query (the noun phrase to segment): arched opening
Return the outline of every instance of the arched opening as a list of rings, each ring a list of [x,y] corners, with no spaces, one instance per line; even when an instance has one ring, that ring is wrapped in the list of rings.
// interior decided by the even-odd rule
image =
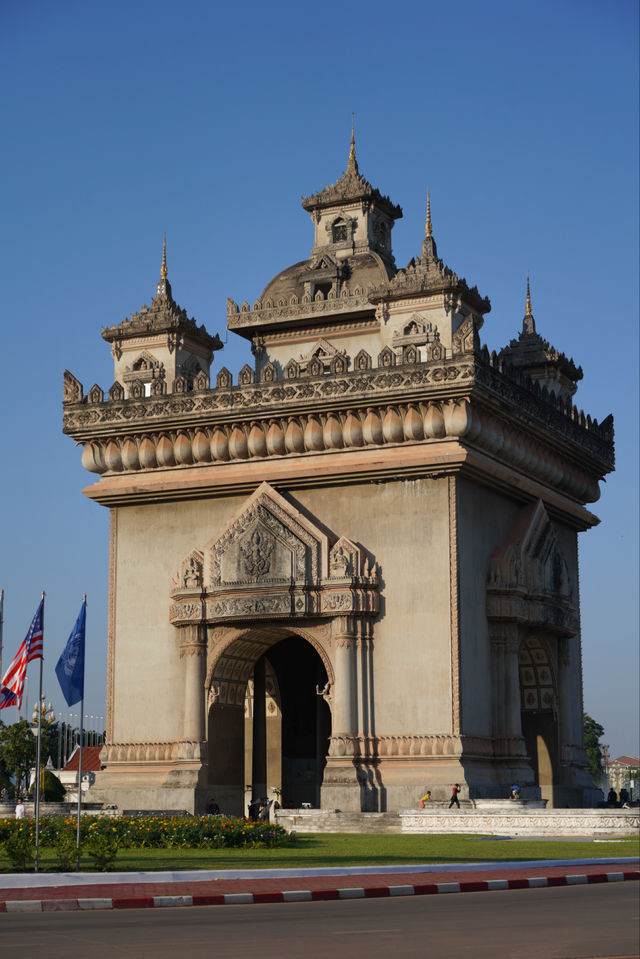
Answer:
[[[332,242],[334,243],[347,241],[348,237],[348,226],[346,221],[341,216],[332,223]]]
[[[234,639],[223,651],[214,666],[211,684],[214,697],[208,716],[208,788],[224,812],[245,816],[250,799],[265,796],[272,801],[278,791],[284,804],[297,807],[307,804],[318,808],[331,728],[330,707],[317,690],[324,690],[329,680],[327,665],[312,644],[303,637],[280,630],[254,630]]]
[[[521,645],[519,657],[522,732],[535,776],[543,798],[548,799],[553,804],[554,785],[559,784],[558,767],[558,716],[556,687],[549,653],[544,643],[538,638],[530,637]]]

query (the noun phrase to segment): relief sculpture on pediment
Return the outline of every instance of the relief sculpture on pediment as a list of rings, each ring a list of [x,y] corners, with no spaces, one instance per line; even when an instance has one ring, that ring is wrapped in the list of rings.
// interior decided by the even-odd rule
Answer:
[[[257,580],[267,575],[271,568],[271,556],[274,546],[274,539],[265,532],[261,532],[257,525],[244,541],[240,543],[240,551],[242,555],[242,561],[243,571],[252,578]]]
[[[335,616],[338,611],[363,616],[374,616],[378,611],[377,578],[361,547],[345,537],[336,539],[264,482],[246,502],[243,509],[221,534],[207,544],[202,551],[195,549],[184,560],[172,585],[170,620],[175,625],[204,621],[210,624],[230,619]],[[193,602],[196,587],[200,595],[200,603]]]

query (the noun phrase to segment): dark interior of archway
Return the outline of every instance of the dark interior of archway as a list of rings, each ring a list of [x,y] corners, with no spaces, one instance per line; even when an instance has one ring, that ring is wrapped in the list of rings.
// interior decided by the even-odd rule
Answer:
[[[327,682],[327,673],[319,655],[307,641],[296,635],[282,640],[268,650],[264,657],[270,663],[276,674],[279,688],[282,717],[282,779],[283,803],[300,807],[302,803],[309,803],[315,807],[320,807],[320,789],[331,730],[330,710],[323,698],[316,693],[316,686],[323,688]]]

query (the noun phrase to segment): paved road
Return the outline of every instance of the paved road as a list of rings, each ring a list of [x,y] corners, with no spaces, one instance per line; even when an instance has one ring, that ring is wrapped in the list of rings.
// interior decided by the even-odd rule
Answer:
[[[511,959],[637,959],[640,953],[638,883],[604,885],[353,901],[82,913],[3,914],[0,918],[0,935],[3,955],[44,955],[49,959],[67,959],[81,952],[93,959],[124,957],[128,959],[201,959],[340,959],[362,955],[370,959],[381,957],[424,957],[429,955],[481,959],[507,956]]]

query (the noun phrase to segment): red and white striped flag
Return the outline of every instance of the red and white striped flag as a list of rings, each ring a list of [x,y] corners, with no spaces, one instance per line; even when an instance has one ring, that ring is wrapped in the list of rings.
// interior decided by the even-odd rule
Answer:
[[[44,598],[43,598],[33,619],[26,637],[9,666],[0,684],[0,709],[15,705],[21,707],[27,664],[33,660],[43,658],[43,630]]]

